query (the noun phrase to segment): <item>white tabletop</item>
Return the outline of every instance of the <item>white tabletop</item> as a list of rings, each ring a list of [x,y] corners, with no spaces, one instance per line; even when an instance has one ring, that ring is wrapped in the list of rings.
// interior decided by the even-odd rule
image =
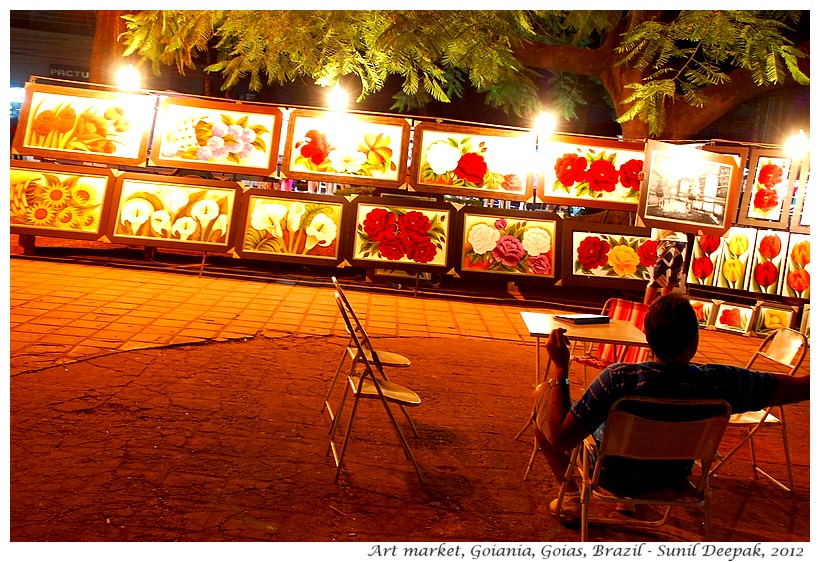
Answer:
[[[572,341],[587,342],[601,342],[619,345],[623,344],[648,347],[644,333],[631,322],[622,320],[612,320],[604,324],[587,324],[579,325],[555,320],[553,314],[521,311],[521,315],[531,336],[539,338],[549,336],[554,328],[566,328],[566,337]]]

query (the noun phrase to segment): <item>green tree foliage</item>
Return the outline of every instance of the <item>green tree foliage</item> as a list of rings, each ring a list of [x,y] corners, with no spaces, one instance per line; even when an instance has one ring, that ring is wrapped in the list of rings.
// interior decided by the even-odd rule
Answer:
[[[225,90],[247,79],[251,90],[308,76],[319,85],[333,85],[343,76],[356,75],[361,83],[360,100],[383,89],[391,76],[401,76],[401,90],[395,94],[394,109],[405,112],[433,100],[448,102],[460,97],[469,85],[485,95],[486,103],[517,115],[530,116],[547,103],[568,119],[574,118],[577,105],[586,103],[590,83],[606,88],[624,131],[635,137],[687,134],[685,123],[701,128],[730,109],[725,101],[708,113],[710,100],[726,91],[736,105],[769,88],[791,81],[807,85],[809,81],[797,64],[807,54],[794,44],[791,26],[799,22],[800,11],[489,11],[198,11],[182,11],[141,11],[126,16],[125,55],[137,54],[151,61],[157,74],[163,65],[174,65],[182,73],[203,63],[206,50],[216,54],[204,70],[223,74]],[[547,76],[548,91],[539,91],[538,72]],[[693,107],[702,118],[692,120]]]

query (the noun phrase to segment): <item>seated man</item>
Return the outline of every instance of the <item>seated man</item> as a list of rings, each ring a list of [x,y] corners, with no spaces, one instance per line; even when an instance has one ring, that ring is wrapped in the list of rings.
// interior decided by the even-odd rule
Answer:
[[[533,417],[535,424],[535,436],[558,482],[563,482],[569,460],[569,452],[592,433],[599,442],[610,406],[619,398],[629,395],[641,395],[659,397],[727,400],[733,413],[759,410],[768,406],[794,403],[809,399],[809,376],[795,377],[718,364],[696,365],[690,363],[696,352],[699,340],[699,329],[694,310],[686,297],[678,294],[661,296],[649,307],[644,322],[646,339],[657,360],[638,364],[616,363],[604,369],[574,404],[570,399],[568,375],[569,353],[563,328],[554,329],[547,341],[547,350],[555,369],[554,377],[537,387]],[[661,463],[623,459],[613,459],[624,462],[604,464],[601,475],[603,486],[624,491],[649,492],[688,475],[692,467],[692,461],[665,461]],[[561,513],[574,517],[580,514],[577,486],[570,489]],[[551,512],[556,513],[557,499],[550,504]]]

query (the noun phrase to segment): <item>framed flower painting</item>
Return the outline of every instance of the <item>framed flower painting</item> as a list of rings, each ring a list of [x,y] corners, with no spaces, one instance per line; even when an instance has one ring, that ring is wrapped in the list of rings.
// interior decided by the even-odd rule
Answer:
[[[355,232],[351,262],[354,266],[375,267],[411,271],[421,271],[445,268],[449,265],[450,252],[448,247],[454,210],[452,205],[410,198],[358,197],[354,200],[355,206]]]
[[[536,278],[540,280],[560,280],[560,261],[555,258],[559,253],[561,220],[559,215],[552,213],[486,209],[479,213],[469,206],[464,206],[459,213],[462,229],[460,272],[464,277],[474,274]]]
[[[800,332],[804,334],[810,343],[810,304],[806,303],[803,307],[800,322],[800,326],[799,328]]]
[[[113,175],[108,169],[88,166],[69,166],[52,163],[27,162],[16,160],[10,160],[10,232],[17,234],[27,234],[88,240],[97,240],[103,235],[109,207],[110,207]]]
[[[717,329],[747,335],[752,330],[754,318],[757,307],[732,303],[728,303],[721,301],[715,301],[717,308],[715,315],[714,327]]]
[[[274,106],[249,104],[245,102],[222,102],[188,98],[163,96],[160,100],[149,161],[151,165],[258,175],[265,176],[274,175],[277,169],[282,122],[282,112]]]
[[[364,186],[389,188],[402,186],[406,179],[410,126],[406,119],[400,118],[362,115],[345,112],[296,109],[289,113],[287,137],[281,171],[287,178],[355,184]]]
[[[655,262],[658,240],[651,240],[651,230],[617,225],[597,224],[591,225],[585,222],[565,220],[563,224],[564,240],[562,264],[564,281],[568,285],[583,285],[617,287],[637,289],[645,286],[651,269]]]
[[[126,173],[116,178],[112,213],[109,222],[108,235],[113,242],[151,246],[217,252],[226,252],[232,248],[232,231],[241,188],[238,183],[184,177],[169,177],[146,174]]]
[[[781,294],[786,297],[791,297],[809,300],[810,296],[810,236],[805,234],[790,234],[789,243],[784,265],[784,279],[782,285]]]
[[[722,239],[720,265],[717,276],[717,287],[739,290],[746,290],[752,266],[752,257],[755,250],[755,245],[757,230],[753,228],[732,227]]]
[[[749,290],[753,292],[775,295],[780,294],[783,277],[783,267],[786,257],[789,234],[783,231],[771,230],[766,231],[762,230],[757,232],[755,246],[752,256],[751,271],[749,283]]]
[[[516,201],[526,201],[532,197],[533,183],[532,163],[535,153],[535,136],[532,132],[430,123],[422,123],[414,127],[412,166],[410,185],[418,192],[447,194]]]
[[[539,198],[546,203],[604,208],[617,210],[636,211],[640,198],[641,175],[644,165],[644,144],[599,140],[579,143],[577,138],[567,136],[553,135],[550,140],[539,145],[538,158],[543,167],[543,173],[540,177],[537,192]]]
[[[18,127],[12,143],[13,153],[46,158],[72,160],[120,165],[145,165],[151,124],[154,119],[155,96],[147,94],[123,93],[114,91],[94,90],[28,83],[25,87],[25,97],[21,108]]]
[[[638,215],[645,226],[669,229],[682,232],[710,234],[720,236],[728,230],[734,221],[742,172],[739,156],[714,152],[656,141],[647,141]]]
[[[790,211],[799,166],[781,151],[768,149],[751,150],[749,161],[749,170],[737,220],[738,224],[770,229],[788,229]]]
[[[346,224],[352,216],[348,200],[342,197],[275,191],[264,189],[250,189],[243,194],[244,225],[235,249],[244,258],[301,263],[313,263],[334,266],[343,260],[346,253],[343,249],[345,240],[350,239],[343,234],[353,229]]]
[[[801,168],[800,175],[798,182],[798,188],[796,201],[790,224],[789,230],[794,233],[809,234],[810,230],[810,222],[812,203],[816,200],[809,188],[810,173],[809,164],[805,163]]]
[[[777,305],[763,301],[758,301],[757,306],[757,311],[752,332],[760,336],[764,337],[773,331],[783,328],[792,328],[796,315],[796,309]]]
[[[716,313],[718,308],[714,301],[700,299],[690,298],[689,301],[692,306],[698,321],[698,325],[702,328],[710,328],[714,327]]]
[[[723,240],[720,236],[705,234],[694,236],[694,244],[691,255],[687,277],[687,282],[691,285],[713,286],[717,285],[718,273],[720,271],[722,254]]]

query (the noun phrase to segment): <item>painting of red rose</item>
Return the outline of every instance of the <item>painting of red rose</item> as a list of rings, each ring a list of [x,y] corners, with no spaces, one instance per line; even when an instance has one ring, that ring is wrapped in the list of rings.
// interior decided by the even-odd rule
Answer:
[[[577,250],[577,258],[579,263],[583,269],[590,270],[606,265],[608,253],[610,249],[609,243],[596,236],[589,236],[582,240]]]
[[[433,209],[410,209],[402,207],[390,207],[359,203],[357,207],[357,220],[354,259],[410,263],[425,265],[445,265],[447,260],[447,231],[449,227],[449,211],[441,211]]]

